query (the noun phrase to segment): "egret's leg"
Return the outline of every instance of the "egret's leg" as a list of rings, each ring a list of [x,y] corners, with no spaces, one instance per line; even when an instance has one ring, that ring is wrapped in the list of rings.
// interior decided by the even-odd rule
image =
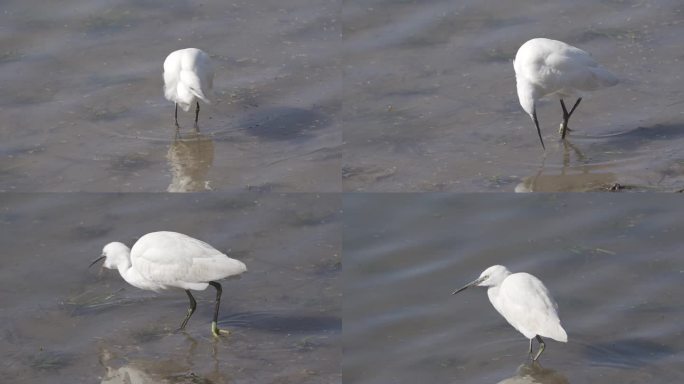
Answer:
[[[528,354],[531,355],[532,353],[532,344],[533,338],[529,340],[529,349]]]
[[[536,127],[541,144],[544,150],[545,150],[545,146],[543,140],[540,129],[537,116],[536,114],[536,110],[533,110],[532,117],[532,119]]]
[[[580,96],[572,108],[569,113],[569,117],[571,116],[576,108],[580,103],[582,99]]]
[[[186,293],[190,301],[190,306],[186,317],[182,323],[179,329],[181,330],[184,329],[193,313],[195,312],[196,308],[196,301],[189,290],[185,290]]]
[[[222,287],[218,282],[210,281],[209,284],[213,286],[217,291],[216,295],[216,299],[215,308],[212,324],[212,334],[215,336],[220,336],[220,334],[229,334],[229,331],[225,330],[222,330],[217,327],[217,323],[220,304],[220,300],[222,292]]]
[[[536,355],[533,359],[533,361],[537,361],[544,350],[545,348],[545,344],[542,338],[538,335],[537,334],[536,338],[539,344],[539,349]]]
[[[563,121],[561,124],[559,131],[563,139],[564,139],[568,131],[572,131],[568,126],[569,117],[570,118],[574,111],[581,102],[582,98],[580,97],[575,103],[569,112],[568,112],[563,99],[560,100],[563,112]]]
[[[195,127],[197,130],[198,117],[200,109],[200,106],[198,100],[196,103],[196,110],[195,123]]]
[[[175,124],[177,128],[179,128],[178,119],[177,120],[178,114],[177,102],[176,104],[175,102]]]

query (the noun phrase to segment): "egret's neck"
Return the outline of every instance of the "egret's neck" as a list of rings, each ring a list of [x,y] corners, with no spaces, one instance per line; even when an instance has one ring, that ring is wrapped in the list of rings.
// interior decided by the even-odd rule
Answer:
[[[117,268],[120,274],[124,279],[125,280],[130,283],[128,278],[127,278],[133,270],[132,267],[129,257],[124,258],[126,259],[120,261],[117,265]]]
[[[499,299],[500,285],[496,285],[494,286],[490,286],[487,291],[487,294],[490,301],[493,306],[499,313],[503,314],[501,308]]]
[[[132,267],[130,260],[131,259],[127,259],[126,263],[118,264],[118,270],[123,279],[128,283],[137,288],[147,290],[154,290],[156,291],[159,287],[153,284],[151,285],[149,281],[143,277],[136,269]]]
[[[527,81],[517,79],[517,91],[519,99],[521,106],[525,111],[528,115],[532,116],[534,112],[535,108],[535,100],[539,97],[536,87]]]

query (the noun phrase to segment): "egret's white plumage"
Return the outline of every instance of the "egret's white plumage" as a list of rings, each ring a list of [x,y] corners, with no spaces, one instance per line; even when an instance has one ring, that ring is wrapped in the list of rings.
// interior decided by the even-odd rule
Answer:
[[[484,270],[479,278],[452,293],[456,294],[472,286],[481,286],[488,287],[487,294],[493,306],[512,326],[530,340],[530,354],[532,345],[532,339],[537,338],[541,347],[534,360],[538,359],[544,348],[544,344],[540,337],[547,337],[562,342],[567,342],[567,335],[560,323],[557,311],[558,306],[545,286],[539,279],[532,275],[524,272],[512,274],[505,266],[495,265]]]
[[[528,41],[519,48],[514,61],[518,97],[522,107],[530,116],[536,125],[540,139],[543,143],[536,114],[536,101],[546,96],[556,95],[560,98],[563,110],[563,122],[561,126],[561,134],[564,138],[568,120],[579,103],[584,92],[596,90],[600,88],[613,86],[618,83],[618,78],[609,71],[598,64],[587,52],[560,41],[543,38],[536,38]],[[580,97],[573,108],[568,112],[565,107],[563,98],[572,96]]]
[[[209,97],[212,95],[214,71],[209,56],[202,50],[195,48],[188,48],[175,51],[168,55],[163,64],[164,71],[163,75],[164,81],[164,94],[166,99],[176,104],[176,125],[177,123],[177,107],[180,106],[186,113],[195,102],[196,104],[196,112],[195,123],[197,123],[199,111],[199,104],[198,99],[208,104],[210,103]]]
[[[174,287],[185,289],[191,303],[191,308],[181,327],[183,328],[194,311],[196,303],[189,290],[205,290],[210,284],[217,289],[217,300],[212,330],[216,335],[219,331],[216,327],[221,291],[221,287],[217,280],[240,274],[246,271],[245,264],[229,257],[205,242],[177,232],[160,231],[149,233],[143,236],[129,249],[125,244],[118,242],[109,243],[103,249],[102,257],[92,263],[104,259],[104,268],[117,269],[126,282],[140,289],[158,291]]]

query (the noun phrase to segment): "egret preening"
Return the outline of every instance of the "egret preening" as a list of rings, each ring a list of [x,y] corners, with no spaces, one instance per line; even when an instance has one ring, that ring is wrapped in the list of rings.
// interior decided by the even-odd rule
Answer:
[[[547,337],[562,342],[567,342],[567,334],[561,325],[557,312],[557,305],[544,285],[539,279],[532,275],[524,272],[511,274],[505,266],[496,265],[486,269],[477,279],[452,293],[456,294],[472,286],[479,286],[488,287],[487,293],[490,301],[496,310],[517,330],[530,340],[529,354],[532,355],[532,340],[536,339],[539,344],[539,350],[532,360],[536,362],[546,347],[542,337]]]
[[[190,290],[204,290],[211,284],[216,290],[215,309],[211,328],[214,335],[229,332],[218,329],[217,323],[222,289],[221,285],[216,281],[231,276],[238,275],[246,271],[246,265],[240,261],[231,258],[204,242],[180,233],[163,231],[149,233],[143,236],[129,249],[125,244],[118,242],[109,243],[104,248],[101,257],[92,262],[91,266],[104,258],[104,268],[117,269],[126,282],[138,288],[157,292],[169,288],[175,287],[184,289],[190,301],[190,306],[187,315],[179,328],[183,330],[196,308],[196,302]]]
[[[618,83],[617,77],[609,71],[598,64],[589,53],[560,41],[543,38],[535,38],[524,43],[517,52],[514,62],[518,95],[521,106],[532,119],[536,127],[543,148],[545,148],[536,113],[536,101],[544,97],[555,94],[559,96],[563,114],[560,133],[563,140],[568,132],[568,120],[580,103],[584,92],[612,86]],[[563,99],[575,96],[579,97],[569,112]]]
[[[210,103],[209,97],[212,93],[214,72],[209,56],[202,50],[195,48],[187,48],[175,51],[168,55],[163,64],[164,71],[163,75],[164,81],[164,94],[166,99],[175,103],[175,123],[178,128],[178,105],[187,112],[192,106],[196,102],[195,121],[196,129],[200,107],[198,99],[208,104]]]

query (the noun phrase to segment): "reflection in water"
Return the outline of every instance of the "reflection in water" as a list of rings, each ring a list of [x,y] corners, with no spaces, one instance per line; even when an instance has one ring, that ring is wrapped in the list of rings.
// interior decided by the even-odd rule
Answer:
[[[528,192],[582,192],[606,190],[610,190],[612,186],[617,185],[617,175],[611,172],[597,172],[606,166],[600,165],[592,165],[586,164],[586,159],[580,150],[567,140],[563,140],[563,165],[560,174],[543,174],[547,170],[543,163],[538,171],[535,175],[524,178],[522,182],[515,186],[515,192],[519,193]],[[577,166],[571,166],[571,156],[573,152],[576,156],[581,165]]]
[[[213,140],[207,136],[202,134],[197,130],[183,137],[177,132],[167,154],[167,158],[172,172],[172,181],[167,190],[169,192],[196,192],[210,190],[210,182],[206,180],[209,170],[213,164],[214,154],[214,147]]]
[[[100,383],[107,384],[133,384],[184,383],[207,384],[215,382],[228,382],[228,378],[220,373],[215,340],[212,347],[213,371],[206,375],[200,375],[192,371],[193,365],[193,357],[197,355],[196,350],[198,344],[196,340],[189,336],[190,345],[184,359],[176,357],[176,358],[148,360],[143,359],[133,360],[117,358],[115,354],[103,348],[100,354],[100,362],[106,371]],[[201,358],[207,358],[202,353]]]
[[[535,383],[544,384],[566,384],[570,382],[561,374],[551,369],[543,368],[537,361],[530,364],[523,364],[518,367],[516,374],[512,377],[502,380],[496,384],[531,384]]]

